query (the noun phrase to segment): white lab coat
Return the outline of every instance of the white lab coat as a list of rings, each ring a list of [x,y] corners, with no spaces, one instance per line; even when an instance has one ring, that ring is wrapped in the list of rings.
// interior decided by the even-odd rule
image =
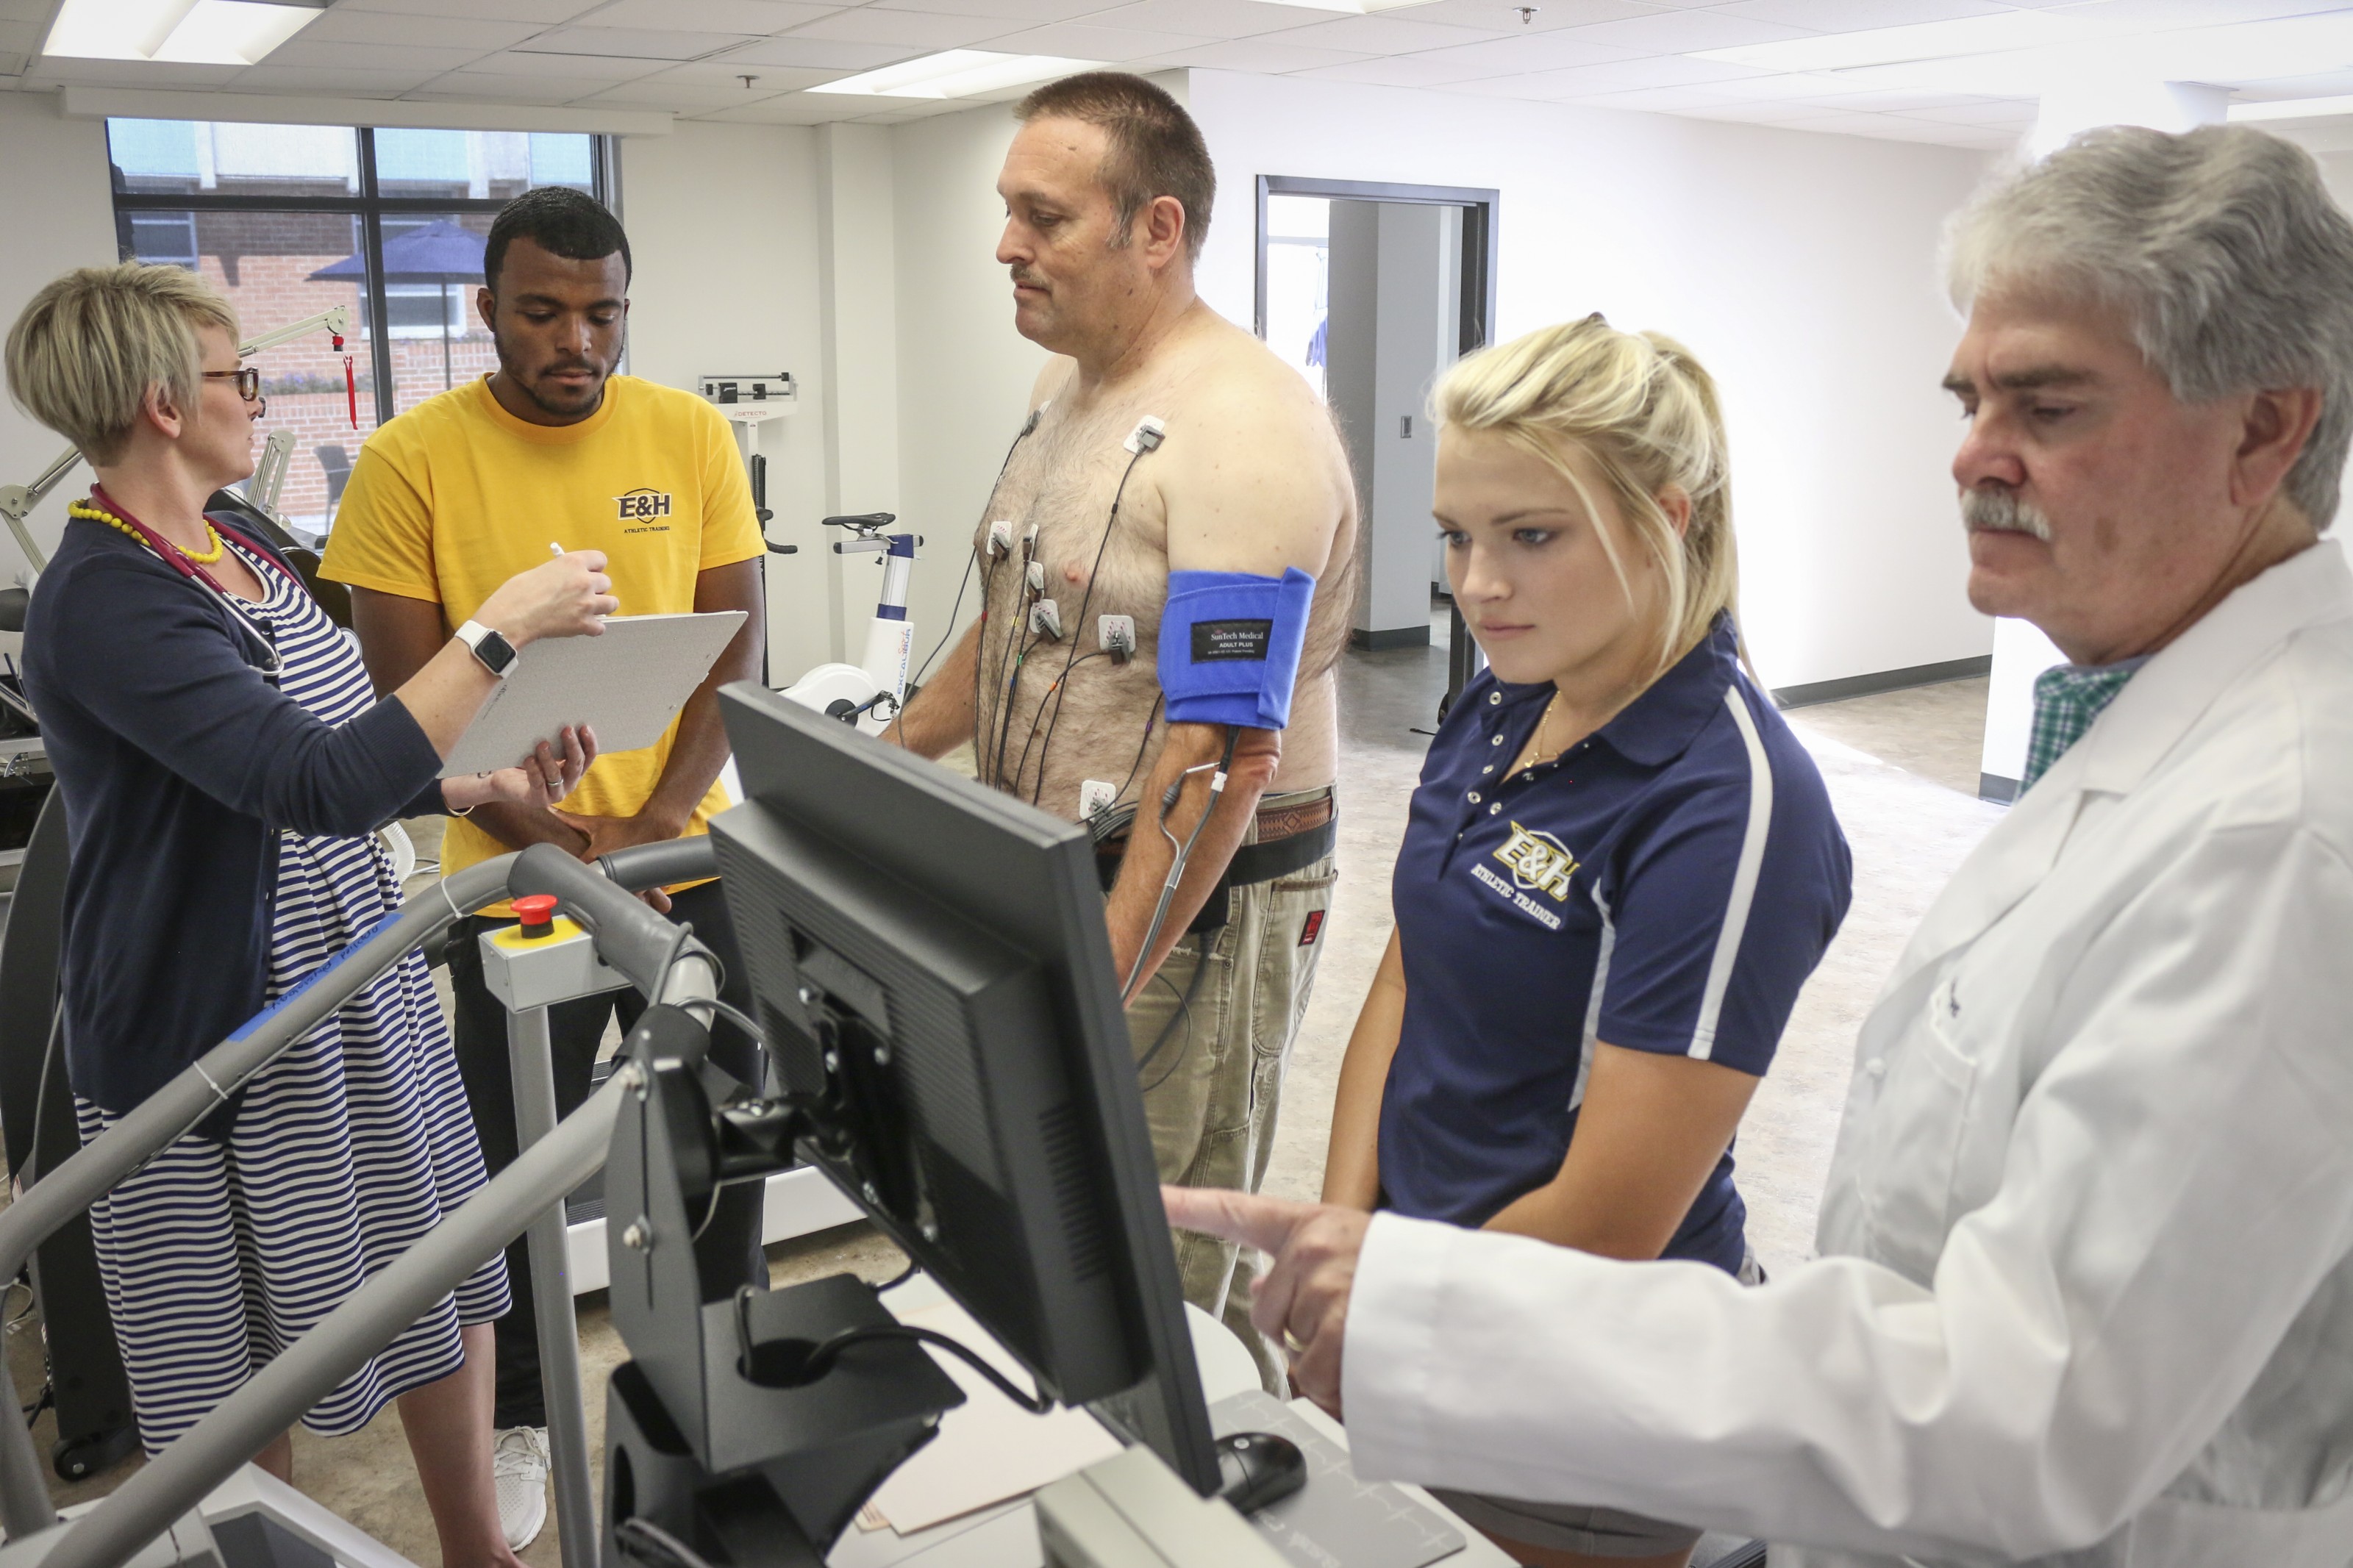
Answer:
[[[1344,1366],[1345,1413],[1359,1472],[1549,1501],[1606,1504],[1811,1548],[1774,1553],[1776,1567],[2029,1561],[2082,1568],[2343,1568],[2353,1560],[2353,571],[2327,541],[2244,585],[2140,670],[2091,730],[1981,844],[1925,918],[1867,1022],[1820,1225],[1819,1258],[1752,1291],[1695,1263],[1620,1264],[1530,1241],[1380,1216],[1355,1279]]]

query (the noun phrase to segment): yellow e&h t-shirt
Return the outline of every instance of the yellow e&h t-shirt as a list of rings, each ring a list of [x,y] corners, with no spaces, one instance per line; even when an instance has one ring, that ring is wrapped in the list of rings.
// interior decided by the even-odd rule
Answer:
[[[614,375],[596,413],[575,426],[542,426],[516,418],[498,404],[484,378],[439,395],[385,425],[367,439],[351,475],[322,562],[322,575],[361,588],[439,604],[448,628],[464,624],[501,584],[550,559],[550,545],[604,551],[622,616],[692,612],[698,573],[762,556],[765,551],[742,461],[724,417],[697,395],[626,375]],[[676,721],[653,747],[599,756],[563,806],[580,815],[631,816],[646,804],[664,770],[677,731]],[[504,852],[506,847],[469,820],[450,822],[440,853],[444,875]],[[716,782],[694,811],[685,833],[699,834],[727,800]]]

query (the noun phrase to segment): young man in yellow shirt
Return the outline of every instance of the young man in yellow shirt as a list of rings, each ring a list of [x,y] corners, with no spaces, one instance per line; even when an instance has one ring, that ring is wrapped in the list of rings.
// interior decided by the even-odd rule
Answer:
[[[373,682],[385,692],[406,681],[509,575],[546,559],[551,545],[604,550],[622,615],[743,609],[747,621],[660,742],[641,751],[602,755],[559,810],[487,805],[449,825],[441,854],[445,873],[513,848],[550,841],[587,860],[628,846],[705,832],[708,816],[728,804],[716,782],[728,751],[715,698],[720,685],[759,676],[765,622],[760,561],[765,552],[741,461],[723,418],[696,395],[613,373],[624,344],[630,254],[622,227],[594,198],[565,187],[533,190],[501,211],[489,237],[478,308],[494,337],[500,370],[433,398],[380,428],[361,450],[335,521],[322,572],[352,586],[355,626]],[[545,1422],[527,1263],[520,1240],[508,1251],[514,1310],[498,1323],[496,1415],[500,1509],[510,1543],[520,1550],[545,1519]],[[512,916],[503,903],[453,929],[448,962],[456,999],[455,1042],[486,1164],[493,1174],[516,1157],[516,1135],[503,1009],[484,985],[475,934]],[[760,1190],[755,1184],[727,1190],[696,1247],[707,1299],[722,1299],[759,1269]],[[565,1114],[585,1100],[599,1043],[617,1004],[628,1028],[641,1005],[628,991],[550,1010],[557,1095]],[[728,966],[730,1002],[750,1008],[717,882],[648,895],[691,924]],[[712,1040],[712,1060],[756,1089],[761,1073],[757,1044],[724,1025]]]

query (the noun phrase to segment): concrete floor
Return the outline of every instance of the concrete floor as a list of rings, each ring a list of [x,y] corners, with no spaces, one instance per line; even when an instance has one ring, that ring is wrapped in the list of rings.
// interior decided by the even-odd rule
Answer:
[[[1927,902],[2000,812],[1974,797],[1986,683],[1977,679],[1795,710],[1787,717],[1820,765],[1855,856],[1855,898],[1847,923],[1801,996],[1777,1058],[1741,1130],[1738,1151],[1754,1246],[1768,1268],[1788,1267],[1810,1255],[1814,1217],[1843,1100],[1855,1028]],[[1443,640],[1430,647],[1349,655],[1342,668],[1341,877],[1314,994],[1294,1047],[1267,1191],[1310,1199],[1317,1194],[1337,1069],[1358,1005],[1390,933],[1388,875],[1446,679]],[[395,1411],[388,1410],[363,1433],[330,1442],[296,1433],[296,1480],[302,1489],[427,1568],[439,1560]],[[897,1248],[860,1225],[772,1247],[772,1274],[778,1285],[846,1270],[880,1281],[902,1267]],[[623,1354],[598,1293],[579,1301],[584,1369],[590,1385],[590,1447],[601,1450],[602,1383]],[[37,1319],[9,1325],[7,1354],[20,1395],[29,1400],[40,1386]],[[135,1459],[76,1488],[57,1487],[61,1503],[108,1492],[136,1468]],[[535,1568],[555,1568],[560,1551],[553,1525],[523,1556]],[[46,1453],[50,1421],[44,1415],[36,1435]]]

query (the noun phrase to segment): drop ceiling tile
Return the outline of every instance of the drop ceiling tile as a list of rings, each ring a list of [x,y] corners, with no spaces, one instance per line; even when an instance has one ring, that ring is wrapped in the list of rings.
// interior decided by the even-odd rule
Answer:
[[[1270,75],[1283,74],[1372,58],[1340,50],[1286,45],[1278,36],[1202,45],[1151,58],[1153,68],[1198,68]]]
[[[843,11],[794,30],[791,37],[873,44],[901,45],[931,51],[967,47],[1025,27],[1025,23],[1003,19],[914,11],[879,12],[861,7]]]
[[[1620,92],[1656,88],[1686,87],[1733,79],[1754,74],[1744,68],[1674,56],[1661,57],[1530,73],[1542,76],[1566,97]],[[1719,94],[1729,99],[1740,95]]]
[[[756,42],[716,57],[707,63],[765,65],[828,69],[844,74],[859,72],[925,54],[920,47],[868,44],[802,37],[787,35]]]
[[[638,84],[669,83],[732,89],[743,92],[742,76],[755,76],[754,90],[764,95],[799,89],[840,77],[844,72],[832,68],[754,65],[723,58],[719,59],[682,63],[638,79]]]
[[[1120,63],[1154,57],[1201,44],[1198,37],[1177,34],[1096,26],[1090,23],[1058,23],[1000,36],[990,43],[991,49],[1016,54],[1033,54]]]
[[[1741,0],[1715,7],[1715,15],[1778,24],[1825,32],[1847,32],[1953,19],[2013,9],[1999,0]]]
[[[873,101],[844,96],[828,97],[795,91],[751,106],[699,113],[693,119],[718,123],[783,125],[814,125],[850,120],[863,105]]]
[[[1440,88],[1457,82],[1508,74],[1485,66],[1474,66],[1424,54],[1377,58],[1335,66],[1321,67],[1296,73],[1305,77],[1372,85],[1410,88]]]
[[[1473,76],[1525,73],[1533,70],[1565,68],[1640,58],[1636,51],[1586,42],[1561,32],[1504,38],[1421,52],[1406,58],[1463,66],[1466,79]]]
[[[309,44],[327,43],[369,47],[401,46],[446,47],[470,47],[479,54],[512,47],[540,32],[538,25],[530,22],[497,21],[360,10],[339,5],[303,28],[295,41]],[[347,60],[351,65],[374,65],[371,59],[359,58]]]
[[[1696,10],[1668,12],[1588,26],[1572,30],[1575,37],[1586,41],[1647,53],[1683,53],[1780,41],[1815,36],[1806,29]]]
[[[1724,105],[1736,101],[1703,87],[1661,87],[1586,96],[1577,96],[1566,100],[1582,107],[1603,108],[1661,113],[1676,113]]]
[[[33,21],[0,20],[0,51],[14,53],[32,51],[38,44],[38,26]]]
[[[670,63],[660,59],[596,55],[507,51],[485,57],[464,68],[485,75],[591,81],[600,88],[648,75]]]
[[[1546,32],[1655,15],[1658,7],[1632,0],[1435,0],[1410,7],[1410,16],[1417,21],[1504,29],[1516,35]],[[1534,12],[1525,21],[1519,14],[1524,3]]]
[[[565,23],[592,8],[599,0],[339,0],[335,9],[370,11],[502,21],[533,22],[543,26]]]
[[[2122,27],[2184,27],[2224,25],[2312,15],[2343,8],[2344,0],[2073,0],[2061,7],[2065,13],[2091,17]]]
[[[1835,110],[1902,114],[1922,110],[1966,108],[2001,101],[1983,96],[1885,89],[1793,98],[1786,101]]]
[[[704,113],[724,109],[748,107],[785,94],[797,84],[781,81],[773,87],[762,83],[748,90],[737,83],[732,90],[713,86],[663,81],[658,77],[624,84],[575,99],[578,103],[635,108],[665,109],[680,114]]]
[[[559,106],[604,89],[613,84],[592,79],[462,71],[445,74],[417,89],[402,95],[403,100],[515,103],[550,107]]]
[[[1282,34],[1282,42],[1378,55],[1395,56],[1512,37],[1503,28],[1482,28],[1434,24],[1391,16],[1357,16],[1297,27]]]
[[[353,67],[389,70],[413,70],[421,80],[441,72],[464,68],[496,51],[491,48],[462,47],[435,47],[385,44],[354,47],[349,45],[311,41],[299,37],[272,51],[265,63],[275,66],[332,69]]]
[[[580,18],[581,26],[668,30],[676,28],[756,36],[773,35],[834,13],[839,6],[787,0],[618,0]]]
[[[38,26],[47,21],[54,7],[55,0],[0,0],[0,19],[24,23]]]
[[[1314,22],[1321,13],[1293,5],[1266,3],[1261,0],[1138,0],[1134,3],[1092,12],[1086,18],[1092,25],[1118,26],[1219,39],[1232,39],[1297,28]]]
[[[1852,81],[1843,73],[1816,72],[1812,73],[1773,73],[1737,79],[1726,79],[1716,86],[1718,90],[1734,97],[1759,100],[1784,100],[1834,97],[1872,90],[1888,90],[1874,83]]]
[[[748,35],[691,31],[646,30],[579,25],[540,34],[517,52],[566,55],[595,55],[657,61],[697,59],[754,40]]]
[[[1695,117],[1736,123],[1780,124],[1812,117],[1817,110],[1812,107],[1773,102],[1751,102],[1728,103],[1689,111]]]
[[[2038,107],[2034,100],[1991,100],[1947,109],[1926,109],[1911,111],[1909,117],[1937,122],[1976,126],[2009,126],[2031,124],[2037,116]]]
[[[1003,17],[1030,24],[1062,21],[1098,13],[1104,9],[1103,0],[871,0],[870,8],[877,11],[905,10]]]

